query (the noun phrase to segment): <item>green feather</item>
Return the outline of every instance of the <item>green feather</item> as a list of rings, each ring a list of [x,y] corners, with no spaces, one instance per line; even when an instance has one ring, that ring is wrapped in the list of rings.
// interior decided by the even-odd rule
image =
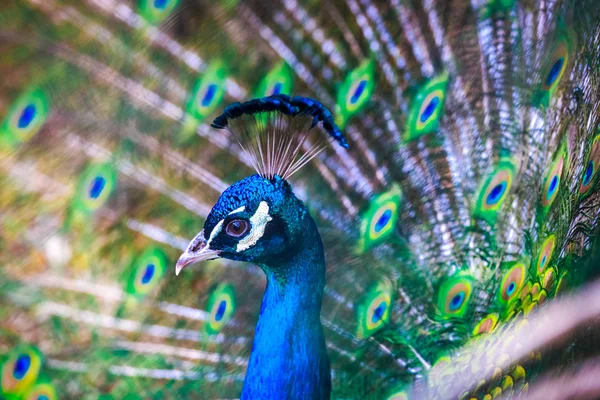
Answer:
[[[291,68],[285,62],[280,62],[267,73],[260,81],[255,91],[255,97],[266,97],[275,94],[291,94],[293,86],[293,76]]]
[[[142,17],[149,23],[153,25],[159,24],[165,20],[173,11],[179,4],[180,0],[139,0],[138,9]]]
[[[44,124],[48,116],[49,110],[49,102],[45,93],[40,88],[31,88],[23,93],[14,101],[0,126],[0,142],[3,146],[12,147],[25,142],[32,138],[41,128]]]
[[[336,123],[342,127],[346,125],[347,121],[363,109],[370,99],[375,89],[375,85],[374,64],[372,60],[364,60],[360,65],[349,73],[344,80],[337,93],[337,101],[335,110],[336,114]]]

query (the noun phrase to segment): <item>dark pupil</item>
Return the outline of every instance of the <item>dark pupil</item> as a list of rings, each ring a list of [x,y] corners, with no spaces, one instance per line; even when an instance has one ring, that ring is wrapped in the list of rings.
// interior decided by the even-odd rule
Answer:
[[[392,216],[392,211],[388,209],[381,215],[375,226],[375,230],[377,233],[381,231],[387,224],[390,220]]]
[[[492,204],[497,203],[500,198],[504,192],[505,187],[505,183],[503,182],[494,187],[488,196],[487,201],[488,204]]]
[[[547,86],[551,86],[554,82],[558,76],[562,68],[564,62],[563,58],[559,58],[554,64],[547,76],[546,80],[546,84]]]
[[[358,101],[363,93],[365,88],[366,88],[368,82],[366,80],[362,80],[358,85],[355,91],[350,100],[351,103],[354,104]]]
[[[90,196],[92,199],[96,199],[99,197],[103,190],[106,182],[104,178],[102,177],[96,177],[92,182],[90,190]]]
[[[158,9],[163,9],[165,8],[167,4],[167,0],[155,0],[154,2],[154,6]]]
[[[224,300],[222,300],[219,305],[218,309],[215,316],[215,319],[218,323],[222,319],[226,310],[227,304],[228,303]]]
[[[215,84],[210,84],[202,100],[202,106],[205,107],[209,106],[211,102],[214,98],[218,88],[219,87]]]
[[[458,293],[451,299],[450,306],[450,310],[452,311],[456,311],[461,305],[463,301],[465,295],[462,291]]]
[[[28,126],[34,118],[35,117],[36,109],[34,105],[30,104],[31,105],[26,106],[22,112],[22,113],[18,121],[18,126],[21,130],[22,129]]]
[[[24,377],[27,372],[29,368],[31,363],[31,359],[29,355],[25,354],[23,354],[18,357],[14,366],[13,373],[14,378],[18,380],[20,380]]]
[[[453,297],[452,302],[452,306],[456,307],[457,306],[460,304],[461,298],[462,296],[459,294],[457,294],[457,295]]]
[[[584,177],[584,184],[590,183],[589,182],[593,173],[594,168],[594,164],[593,161],[589,161],[589,162],[586,169]]]
[[[381,320],[387,307],[386,303],[382,301],[374,311],[372,318],[372,323],[376,323]]]
[[[423,112],[420,118],[420,123],[425,123],[431,116],[435,110],[439,102],[439,97],[436,96],[431,99],[426,108]]]
[[[549,189],[549,194],[551,194],[556,188],[558,181],[558,176],[556,175],[552,178]]]
[[[507,291],[507,292],[509,295],[512,294],[515,289],[515,283],[513,282],[508,286]]]
[[[148,264],[146,267],[144,274],[141,280],[142,284],[146,284],[150,282],[153,276],[155,268],[155,265],[153,264]]]
[[[37,400],[49,400],[47,396],[45,395],[42,395],[38,396]]]
[[[230,222],[227,227],[227,233],[233,236],[240,236],[244,234],[246,232],[247,228],[247,222],[242,220],[235,220],[231,222]]]

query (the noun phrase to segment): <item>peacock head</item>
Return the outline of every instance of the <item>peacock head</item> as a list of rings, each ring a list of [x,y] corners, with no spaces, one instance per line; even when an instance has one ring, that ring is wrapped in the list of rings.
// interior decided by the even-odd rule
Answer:
[[[258,173],[237,182],[224,191],[205,221],[204,228],[190,243],[177,262],[176,269],[177,274],[185,267],[193,263],[218,257],[267,265],[276,264],[293,255],[309,240],[316,239],[310,235],[317,230],[305,206],[296,197],[286,179],[324,148],[327,140],[323,135],[311,143],[310,148],[305,154],[300,154],[311,129],[321,122],[331,138],[347,148],[344,136],[333,121],[331,113],[315,100],[299,97],[291,97],[284,95],[274,95],[269,97],[230,105],[211,125],[218,129],[227,128],[239,141]]]
[[[225,190],[207,217],[203,229],[190,243],[177,262],[176,271],[177,275],[185,266],[201,261],[220,257],[234,260],[265,264],[270,264],[289,256],[302,240],[305,232],[303,228],[309,215],[303,203],[294,195],[288,182],[277,175],[270,179],[257,174],[240,180]]]

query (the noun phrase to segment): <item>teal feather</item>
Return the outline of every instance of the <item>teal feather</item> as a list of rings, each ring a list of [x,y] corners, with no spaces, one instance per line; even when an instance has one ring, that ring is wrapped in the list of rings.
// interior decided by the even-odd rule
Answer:
[[[0,377],[0,396],[23,399],[41,389],[58,398],[236,398],[257,388],[289,398],[302,397],[297,385],[314,389],[308,397],[327,398],[325,359],[330,360],[331,398],[442,398],[535,395],[554,382],[576,381],[597,368],[598,340],[595,330],[598,311],[575,302],[596,299],[585,287],[597,278],[599,189],[600,5],[591,0],[370,1],[354,0],[326,2],[283,0],[266,4],[258,1],[45,1],[7,0],[0,10],[0,358],[3,369],[25,348],[34,352],[41,365],[29,380]],[[230,104],[269,96],[275,92],[318,100],[320,113],[300,152],[321,151],[287,180],[291,187],[279,226],[270,221],[256,242],[176,275],[174,266],[192,238],[209,241],[198,232],[212,230],[231,211],[245,205],[237,219],[251,219],[265,192],[254,190],[232,202],[226,189],[255,173],[254,137],[298,141],[312,124],[315,110],[289,118],[271,114],[235,120],[219,131],[208,126]],[[325,279],[274,272],[285,254],[319,253],[318,238],[322,241]],[[273,233],[288,223],[301,238],[303,230],[287,217],[306,209],[319,234],[292,244]],[[327,142],[324,122],[338,124],[350,148]],[[305,339],[308,351],[280,351],[286,334]],[[306,313],[285,311],[306,295],[321,305]],[[272,291],[292,276],[300,282],[279,299]],[[280,361],[290,355],[295,374],[286,374]],[[317,364],[318,380],[303,377]],[[252,379],[270,377],[261,387]],[[233,245],[221,236],[214,243]],[[580,322],[571,327],[566,314]],[[570,385],[560,386],[567,398]]]

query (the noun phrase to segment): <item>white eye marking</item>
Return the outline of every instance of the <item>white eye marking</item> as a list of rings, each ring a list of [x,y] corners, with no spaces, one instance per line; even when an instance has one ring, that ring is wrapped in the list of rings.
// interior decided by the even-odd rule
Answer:
[[[206,243],[206,248],[210,248],[210,244],[211,242],[217,234],[219,234],[222,229],[222,227],[224,220],[222,220],[217,223],[217,224],[213,229],[207,242]]]
[[[245,211],[245,206],[242,206],[238,208],[229,213],[228,215],[230,215],[240,212]]]
[[[259,239],[263,236],[267,223],[273,219],[269,214],[269,207],[266,202],[262,201],[259,205],[254,215],[250,218],[251,226],[251,230],[249,234],[238,242],[236,249],[237,252],[243,251],[247,249],[256,244]]]

